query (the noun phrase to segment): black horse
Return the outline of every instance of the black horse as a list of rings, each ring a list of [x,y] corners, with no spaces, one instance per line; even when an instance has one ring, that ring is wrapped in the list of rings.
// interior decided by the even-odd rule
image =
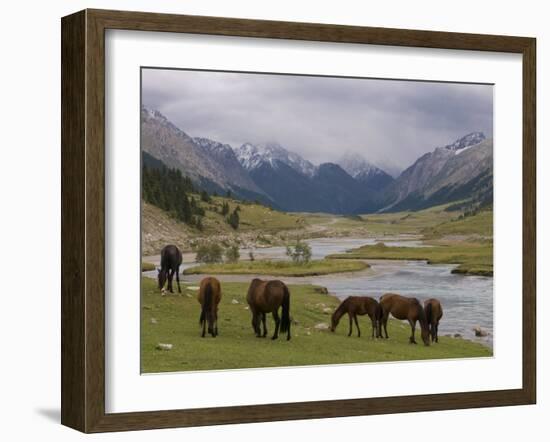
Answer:
[[[167,280],[168,282],[168,290],[173,293],[172,283],[174,274],[175,274],[178,287],[178,292],[181,293],[179,277],[179,268],[182,262],[182,255],[179,249],[174,245],[166,245],[161,252],[161,266],[158,270],[158,287],[164,296],[164,286]]]

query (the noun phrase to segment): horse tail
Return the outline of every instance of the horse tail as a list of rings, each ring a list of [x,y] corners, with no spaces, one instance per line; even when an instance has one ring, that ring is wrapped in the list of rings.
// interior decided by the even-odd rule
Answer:
[[[431,324],[433,315],[432,304],[431,302],[428,302],[425,308],[426,319],[428,324]]]
[[[429,328],[429,324],[427,320],[427,317],[426,312],[423,306],[417,301],[417,305],[418,319],[421,325],[421,327]]]
[[[213,300],[213,292],[211,283],[210,281],[205,284],[204,291],[200,320],[200,324],[207,320],[211,312]]]
[[[286,285],[284,285],[284,292],[282,306],[282,314],[280,327],[280,331],[283,333],[288,332],[288,339],[290,339],[290,312],[289,314],[290,306],[290,294],[288,289]]]
[[[377,320],[381,320],[383,316],[383,310],[381,304],[377,302],[376,305],[375,312],[375,316]]]

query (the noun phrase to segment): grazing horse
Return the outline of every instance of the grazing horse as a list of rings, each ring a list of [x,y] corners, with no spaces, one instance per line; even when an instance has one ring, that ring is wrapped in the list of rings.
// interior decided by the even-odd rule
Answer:
[[[205,337],[206,330],[206,326],[208,323],[208,333],[215,337],[218,335],[217,317],[218,305],[221,299],[222,295],[220,282],[215,277],[207,277],[201,280],[198,296],[198,300],[201,305],[201,313],[199,323],[202,327],[202,337]]]
[[[439,323],[443,315],[443,310],[440,301],[434,298],[430,298],[424,302],[424,307],[432,341],[438,343],[438,329]]]
[[[411,335],[409,339],[410,343],[416,344],[415,337],[415,329],[417,320],[420,323],[422,340],[427,347],[430,344],[428,324],[424,310],[419,301],[415,298],[404,297],[396,294],[387,293],[380,298],[380,305],[383,311],[382,320],[382,324],[384,328],[386,338],[388,338],[387,327],[387,323],[390,312],[396,319],[403,320],[408,320],[411,327]]]
[[[348,314],[349,318],[349,331],[348,336],[351,336],[352,332],[352,320],[354,321],[357,329],[357,336],[360,337],[360,330],[357,318],[357,315],[363,315],[368,314],[371,320],[372,328],[372,338],[375,338],[375,330],[376,332],[376,338],[381,337],[380,324],[382,316],[382,310],[378,302],[374,298],[363,296],[349,296],[340,304],[331,317],[331,326],[330,330],[334,332],[338,324],[340,319],[344,314]]]
[[[165,293],[164,286],[167,280],[168,282],[168,290],[173,293],[172,283],[174,274],[175,274],[178,287],[178,292],[181,293],[179,277],[179,267],[182,262],[182,255],[179,249],[174,245],[166,245],[161,251],[161,265],[160,269],[157,269],[158,273],[158,286],[163,296]]]
[[[275,331],[272,337],[273,341],[278,338],[279,331],[282,333],[287,333],[287,340],[291,340],[291,334],[290,330],[291,326],[289,313],[290,305],[290,294],[288,288],[283,282],[276,280],[264,281],[257,278],[252,280],[247,293],[247,300],[252,316],[252,326],[257,338],[267,336],[266,319],[266,313],[271,313],[275,322]],[[282,307],[282,314],[280,319],[278,313],[279,307]],[[263,334],[261,334],[260,327],[260,319],[263,324]]]

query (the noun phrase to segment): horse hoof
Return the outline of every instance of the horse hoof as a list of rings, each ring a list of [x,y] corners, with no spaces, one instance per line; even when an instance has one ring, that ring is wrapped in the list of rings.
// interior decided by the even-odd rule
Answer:
[[[276,340],[278,337],[279,336],[274,336],[270,339],[272,340]]]

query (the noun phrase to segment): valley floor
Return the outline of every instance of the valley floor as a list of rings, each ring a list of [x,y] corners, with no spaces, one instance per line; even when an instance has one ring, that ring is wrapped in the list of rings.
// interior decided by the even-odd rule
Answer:
[[[219,336],[201,338],[199,324],[200,306],[196,298],[197,287],[183,284],[183,294],[176,293],[161,297],[154,280],[142,277],[141,312],[141,372],[146,373],[263,367],[292,366],[435,359],[492,357],[492,350],[484,345],[463,339],[442,336],[439,343],[426,347],[422,344],[417,330],[418,345],[409,344],[410,327],[401,321],[391,320],[388,325],[389,339],[371,339],[371,325],[368,317],[359,317],[362,336],[357,339],[355,327],[353,336],[347,337],[348,322],[345,316],[334,333],[329,331],[330,315],[340,300],[324,293],[313,285],[290,285],[291,297],[292,339],[288,341],[282,336],[276,341],[269,340],[274,328],[272,318],[268,317],[268,338],[256,338],[251,327],[251,315],[246,302],[247,283],[224,283],[222,300],[219,307]],[[171,350],[157,350],[158,344],[172,344]]]

